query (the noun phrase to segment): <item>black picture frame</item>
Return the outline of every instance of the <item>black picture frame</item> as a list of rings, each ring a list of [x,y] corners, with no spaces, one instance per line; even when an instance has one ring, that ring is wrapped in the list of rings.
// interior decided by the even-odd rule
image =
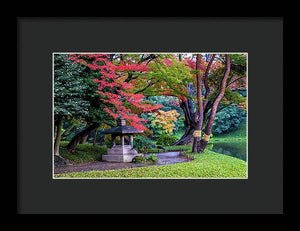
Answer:
[[[17,213],[24,214],[228,214],[283,214],[283,208],[283,17],[216,18],[194,17],[189,18],[169,17],[164,18],[138,17],[61,18],[57,17],[18,17],[17,22],[18,84],[18,195],[18,206]],[[58,180],[52,179],[52,56],[52,52],[100,52],[98,51],[118,52],[248,52],[248,179],[211,179],[129,180]]]

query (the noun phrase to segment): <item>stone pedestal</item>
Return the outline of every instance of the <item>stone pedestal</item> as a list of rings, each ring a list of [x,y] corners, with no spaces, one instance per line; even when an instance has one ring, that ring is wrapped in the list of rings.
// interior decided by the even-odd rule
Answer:
[[[136,150],[132,148],[132,145],[115,145],[110,149],[108,149],[107,155],[103,155],[102,157],[102,161],[117,162],[131,162],[134,157],[142,154],[138,154]]]

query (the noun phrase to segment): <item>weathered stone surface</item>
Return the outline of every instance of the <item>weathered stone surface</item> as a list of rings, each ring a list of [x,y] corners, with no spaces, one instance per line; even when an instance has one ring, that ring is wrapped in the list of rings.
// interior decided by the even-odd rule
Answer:
[[[115,145],[110,149],[108,150],[107,155],[103,155],[102,158],[103,161],[116,162],[131,162],[134,157],[138,155],[140,155],[136,150],[131,147],[131,145],[123,145],[125,146],[119,145]]]
[[[136,155],[106,155],[102,156],[102,158],[103,161],[114,162],[131,162],[132,160],[135,156]]]
[[[71,165],[69,161],[66,160],[60,156],[56,155],[54,155],[54,165],[56,166],[60,166]]]
[[[120,118],[117,122],[118,122],[118,126],[101,132],[103,134],[112,134],[112,148],[107,151],[107,155],[103,155],[102,158],[103,161],[116,162],[131,162],[134,157],[138,155],[137,151],[133,148],[133,134],[137,133],[141,133],[144,131],[140,131],[130,126],[126,126],[126,122],[124,118]],[[120,136],[121,144],[122,145],[116,145],[116,136]],[[125,145],[125,136],[130,136],[129,145]]]
[[[133,155],[138,154],[136,150],[131,147],[131,145],[124,145],[123,147],[120,145],[116,145],[114,146],[110,149],[108,149],[107,154],[108,155],[122,155],[126,154],[129,155]]]

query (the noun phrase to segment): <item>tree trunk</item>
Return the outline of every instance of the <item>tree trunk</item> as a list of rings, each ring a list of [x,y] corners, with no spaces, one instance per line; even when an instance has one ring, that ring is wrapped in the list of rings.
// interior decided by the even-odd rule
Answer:
[[[200,71],[200,67],[201,61],[202,56],[199,54],[197,54],[196,63],[196,67],[197,75],[196,73],[197,87],[197,96],[198,110],[195,117],[195,124],[196,122],[195,130],[193,136],[194,136],[192,152],[194,153],[198,153],[199,151],[198,147],[200,144],[201,137],[201,133],[203,117],[203,113],[202,94],[202,86],[201,88],[202,83],[202,79]]]
[[[87,141],[89,134],[88,134],[84,136],[83,136],[79,142],[79,144],[85,144]]]
[[[57,125],[55,120],[54,125],[54,135],[53,139],[55,140],[57,133]]]
[[[64,137],[68,136],[68,135],[75,127],[74,123],[73,125],[72,125],[67,129],[63,132],[61,136]]]
[[[230,57],[227,56],[229,55],[225,55],[226,59],[226,70],[224,75],[222,81],[220,88],[220,91],[213,104],[208,121],[206,126],[205,131],[202,138],[200,142],[199,151],[202,152],[204,151],[209,140],[209,136],[210,137],[213,124],[214,120],[217,110],[219,104],[224,95],[226,87],[226,83],[230,72]]]
[[[205,90],[205,94],[204,99],[205,99],[203,103],[203,109],[204,111],[206,107],[208,102],[208,98],[210,94],[210,89],[208,83],[208,75],[211,67],[216,55],[214,54],[213,54],[209,62],[204,75],[204,80]]]
[[[185,121],[184,120],[185,128],[186,128],[185,132],[180,139],[172,144],[172,146],[179,145],[191,145],[193,141],[193,133],[195,129],[194,117],[195,117],[193,101],[189,99],[187,99],[187,100],[181,103],[180,106],[182,109],[184,113]]]
[[[94,132],[93,146],[95,146],[96,142],[97,134],[97,127]]]
[[[54,144],[54,155],[59,155],[59,150],[61,138],[61,134],[62,122],[62,116],[59,116],[57,119],[56,124],[57,122],[57,124],[56,128],[57,126],[56,136]]]
[[[77,145],[81,141],[83,137],[87,136],[93,130],[99,127],[100,125],[98,123],[94,123],[94,124],[87,126],[84,130],[80,132],[72,138],[72,139],[66,147],[67,151],[70,153],[74,153]]]

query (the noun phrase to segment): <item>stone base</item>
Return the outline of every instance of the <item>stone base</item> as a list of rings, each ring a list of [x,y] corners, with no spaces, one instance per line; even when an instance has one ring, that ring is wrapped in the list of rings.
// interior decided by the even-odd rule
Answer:
[[[103,155],[102,157],[102,161],[115,162],[131,162],[134,157],[139,155],[135,149],[131,149],[133,148],[129,145],[125,145],[123,146],[119,145],[115,145],[110,149],[108,150],[107,155]]]
[[[103,155],[102,157],[102,161],[115,162],[132,162],[132,159],[136,156],[138,155]]]

